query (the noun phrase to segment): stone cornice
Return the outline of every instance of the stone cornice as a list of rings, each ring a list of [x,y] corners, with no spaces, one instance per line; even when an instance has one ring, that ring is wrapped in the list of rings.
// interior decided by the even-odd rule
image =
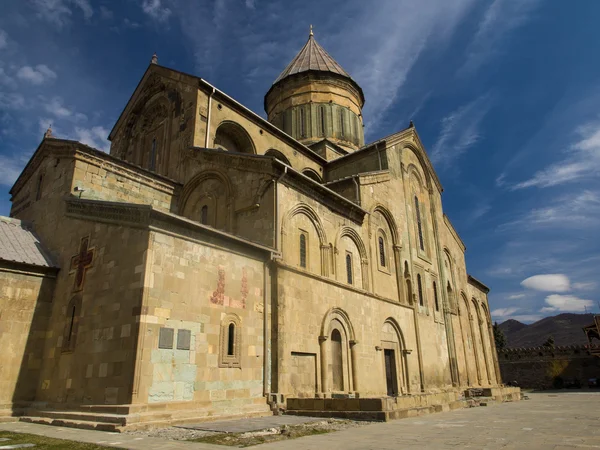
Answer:
[[[51,267],[41,266],[15,261],[0,260],[0,272],[7,272],[31,276],[49,278],[56,278],[56,273],[60,270],[59,267]]]
[[[273,249],[196,222],[177,215],[156,210],[149,205],[80,199],[73,197],[66,199],[66,217],[134,228],[145,229],[171,235],[182,239],[205,243],[222,249],[242,254],[254,253],[263,255],[262,260],[272,255],[277,256],[278,252]]]
[[[448,229],[464,253],[466,250],[466,246],[458,234],[447,215],[443,214],[444,223],[445,223]]]
[[[486,294],[490,292],[490,288],[474,277],[468,274],[467,275],[468,283],[477,288]]]

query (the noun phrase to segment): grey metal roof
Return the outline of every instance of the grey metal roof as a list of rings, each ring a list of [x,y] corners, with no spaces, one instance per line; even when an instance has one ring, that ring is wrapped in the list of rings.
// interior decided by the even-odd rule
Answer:
[[[0,260],[16,262],[45,267],[57,267],[43,247],[40,241],[33,231],[31,225],[20,220],[2,216],[0,216]]]
[[[311,30],[308,41],[296,56],[274,82],[274,84],[291,75],[307,71],[316,71],[329,72],[349,78],[351,78],[349,74],[317,43]]]

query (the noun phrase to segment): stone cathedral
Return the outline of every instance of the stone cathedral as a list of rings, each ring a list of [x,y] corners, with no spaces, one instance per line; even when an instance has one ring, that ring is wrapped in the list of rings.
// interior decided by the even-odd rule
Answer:
[[[12,204],[10,217],[0,217],[0,342],[3,357],[0,367],[0,416],[112,429],[281,412],[388,420],[427,408],[438,412],[466,404],[465,394],[476,388],[499,400],[517,397],[517,389],[502,388],[487,299],[488,288],[465,271],[465,246],[441,207],[442,186],[413,125],[369,144],[364,143],[362,107],[366,101],[361,87],[316,41],[311,30],[308,41],[272,85],[264,99],[267,121],[201,78],[161,66],[155,55],[110,134],[110,154],[52,135],[50,129],[10,191]]]

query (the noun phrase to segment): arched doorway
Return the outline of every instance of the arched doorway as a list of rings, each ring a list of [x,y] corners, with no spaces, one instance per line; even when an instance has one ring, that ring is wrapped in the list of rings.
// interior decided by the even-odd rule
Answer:
[[[383,324],[381,338],[381,348],[383,355],[383,373],[385,377],[385,391],[388,396],[397,396],[408,392],[408,370],[406,350],[403,335],[397,322],[392,318],[388,318]]]
[[[331,365],[332,387],[332,391],[344,391],[343,360],[343,342],[341,334],[338,329],[334,329],[331,334]]]

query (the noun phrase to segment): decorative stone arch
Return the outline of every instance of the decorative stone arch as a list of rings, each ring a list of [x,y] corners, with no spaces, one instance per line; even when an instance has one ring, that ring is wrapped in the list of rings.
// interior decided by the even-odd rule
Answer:
[[[489,340],[490,352],[491,352],[490,357],[492,359],[491,364],[493,367],[493,371],[495,378],[494,380],[496,384],[500,384],[501,376],[498,360],[497,352],[493,330],[493,326],[491,321],[491,317],[488,309],[484,302],[482,302],[481,306],[485,320],[485,328],[487,328],[487,335]]]
[[[429,193],[431,191],[430,182],[424,169],[422,175],[419,169],[415,164],[411,163],[407,168],[409,184],[408,188],[410,197],[408,200],[412,210],[412,222],[417,243],[416,247],[418,252],[429,256],[431,253],[431,242],[430,238],[432,231],[430,228],[433,218],[429,216],[432,213],[425,208],[425,199],[431,200]],[[415,204],[416,202],[417,198],[419,206],[418,211]],[[412,179],[416,180],[417,189]],[[422,238],[422,248],[421,247],[421,236]],[[425,176],[425,182],[422,180]]]
[[[274,149],[270,149],[265,152],[265,156],[269,156],[273,157],[291,167],[293,167],[292,166],[289,160],[283,153],[278,150]]]
[[[467,385],[471,386],[473,380],[471,377],[469,359],[469,354],[471,354],[475,360],[476,370],[476,375],[480,383],[481,378],[475,343],[473,336],[473,330],[472,315],[470,312],[469,303],[466,294],[462,290],[456,295],[459,295],[461,300],[461,304],[457,305],[459,318],[459,323],[461,332],[465,362],[465,368],[467,375]],[[466,322],[464,327],[462,322]],[[471,350],[469,352],[469,342]]]
[[[306,176],[312,180],[320,184],[324,183],[323,182],[322,177],[314,170],[310,168],[306,168],[302,170],[302,174]]]
[[[225,315],[221,321],[220,330],[219,353],[219,367],[226,368],[241,368],[242,338],[242,320],[238,315],[230,313]]]
[[[486,341],[485,337],[487,333],[484,328],[484,321],[482,318],[478,300],[473,296],[472,301],[476,313],[477,323],[477,328],[481,344],[481,351],[484,359],[484,363],[487,379],[489,384],[492,384],[490,367],[489,366],[489,361],[488,352],[486,348]]]
[[[346,374],[341,381],[341,385],[343,385],[343,391],[348,392],[358,392],[357,355],[356,347],[358,343],[356,339],[354,329],[347,313],[341,308],[334,307],[327,311],[322,321],[319,338],[321,359],[321,388],[324,395],[329,396],[335,386],[333,369],[336,365],[333,357],[338,357],[342,368],[342,374]],[[338,332],[342,339],[341,345],[336,342],[333,338]],[[339,345],[341,351],[340,355],[334,355],[334,345]]]
[[[400,241],[398,229],[396,222],[393,216],[389,210],[385,206],[381,204],[377,204],[372,210],[369,218],[370,224],[375,213],[380,213],[386,221],[390,230],[391,235],[391,239],[392,245],[396,246],[400,246]]]
[[[447,275],[446,280],[446,290],[448,305],[450,309],[453,313],[458,314],[459,307],[457,297],[457,293],[455,289],[456,284],[455,282],[454,267],[455,263],[450,251],[445,245],[443,248],[443,253],[446,258],[448,262],[448,266],[446,271]]]
[[[405,299],[407,304],[412,306],[414,303],[414,295],[413,290],[412,279],[409,267],[408,261],[404,261],[404,270],[403,274],[404,282],[404,288],[403,292],[405,293]]]
[[[482,383],[482,377],[479,356],[479,352],[477,342],[476,332],[475,332],[478,325],[473,323],[478,315],[476,310],[474,315],[471,309],[477,306],[475,303],[469,302],[465,293],[461,291],[461,296],[465,305],[469,326],[470,338],[472,349],[473,356],[475,360],[476,365],[476,369],[478,384],[481,385]]]
[[[212,204],[215,212],[217,208],[221,209],[221,206],[216,205],[216,201],[213,193],[207,192],[208,193],[197,192],[198,188],[206,181],[214,179],[220,182],[224,188],[225,205],[222,206],[225,210],[225,225],[224,229],[228,231],[232,230],[233,218],[233,209],[232,205],[234,190],[233,186],[228,176],[221,172],[213,170],[201,172],[191,179],[184,185],[180,199],[178,209],[180,215],[190,218],[195,217],[191,209],[205,198],[207,204]],[[217,220],[212,220],[214,227]]]
[[[156,170],[161,167],[168,165],[168,158],[169,154],[171,117],[172,109],[172,104],[164,94],[160,93],[146,99],[145,103],[138,103],[138,109],[136,115],[136,120],[132,123],[133,127],[129,130],[128,137],[135,141],[133,151],[133,162],[145,168],[152,170]],[[150,167],[151,164],[149,160],[152,151],[154,154],[154,168]]]
[[[431,175],[429,172],[430,168],[423,150],[409,143],[405,143],[402,151],[409,150],[415,155],[419,162],[422,169],[423,174],[425,178],[425,183],[423,184],[428,190],[432,190]],[[410,164],[413,166],[415,164]]]
[[[407,348],[405,338],[400,326],[394,317],[388,317],[384,322],[382,329],[382,337],[380,350],[382,351],[382,356],[384,359],[384,371],[386,370],[385,365],[385,350],[392,350],[396,353],[395,358],[397,378],[399,378],[399,389],[397,392],[402,394],[409,393],[410,388],[407,356],[413,351]],[[397,339],[397,343],[386,338],[383,332],[386,325],[390,325],[393,329]]]
[[[335,252],[337,255],[341,240],[344,237],[349,237],[355,244],[358,250],[361,263],[362,289],[369,290],[369,260],[365,245],[357,231],[352,228],[347,226],[340,227],[340,229],[336,237],[335,244]]]
[[[287,236],[290,231],[289,225],[293,217],[299,214],[305,215],[310,221],[316,230],[320,245],[321,275],[326,277],[329,276],[330,259],[329,252],[330,248],[327,244],[327,237],[321,220],[315,211],[308,205],[304,203],[299,203],[286,212],[282,219],[281,226],[281,251],[286,245]]]
[[[239,124],[233,121],[225,120],[216,127],[213,143],[213,148],[220,148],[224,150],[242,153],[256,154],[256,149],[254,143],[246,130]]]

